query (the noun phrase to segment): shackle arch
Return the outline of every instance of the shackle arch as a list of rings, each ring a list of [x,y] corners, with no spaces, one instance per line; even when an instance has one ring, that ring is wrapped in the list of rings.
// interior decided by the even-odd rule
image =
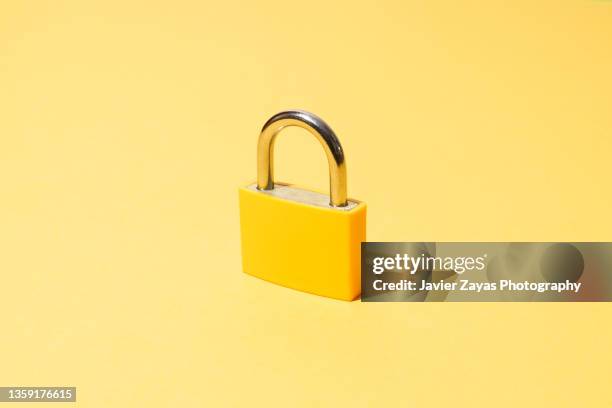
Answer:
[[[286,127],[295,126],[303,128],[316,137],[323,147],[328,160],[330,185],[330,205],[334,207],[343,207],[347,205],[347,176],[345,159],[343,150],[337,137],[331,128],[319,117],[306,111],[292,110],[278,113],[269,119],[263,127],[258,139],[257,158],[257,188],[261,190],[274,190],[273,160],[274,152],[274,143],[278,134]]]

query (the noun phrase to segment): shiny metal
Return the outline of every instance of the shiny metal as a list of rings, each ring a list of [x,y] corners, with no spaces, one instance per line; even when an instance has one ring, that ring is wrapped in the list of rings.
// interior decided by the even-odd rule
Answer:
[[[340,207],[330,207],[329,199],[329,195],[299,188],[286,184],[276,182],[273,189],[267,190],[259,189],[256,183],[246,186],[247,189],[281,199],[324,208],[332,208],[337,211],[351,211],[359,205],[359,202],[354,200],[347,200],[347,205]]]
[[[319,117],[309,112],[294,110],[278,113],[269,119],[263,127],[258,140],[257,159],[257,189],[262,190],[274,190],[273,165],[273,159],[274,143],[279,132],[286,127],[297,126],[307,130],[317,138],[323,147],[328,159],[330,179],[330,205],[334,207],[347,207],[347,178],[346,165],[343,150],[339,141],[332,129]]]

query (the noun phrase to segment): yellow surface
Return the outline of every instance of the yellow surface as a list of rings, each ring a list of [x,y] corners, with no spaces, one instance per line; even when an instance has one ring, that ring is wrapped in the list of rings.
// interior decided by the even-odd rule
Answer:
[[[256,136],[267,118],[283,108],[303,108],[327,119],[343,143],[348,165],[349,195],[367,201],[369,240],[612,240],[611,187],[612,1],[378,1],[248,2],[4,0],[0,5],[0,265],[2,280],[1,385],[77,385],[80,407],[402,406],[497,407],[611,407],[612,333],[611,304],[369,304],[340,302],[285,289],[241,274],[237,188],[255,178]],[[317,142],[300,129],[288,129],[275,150],[277,178],[326,191],[328,166]]]
[[[239,190],[241,236],[241,249],[244,271],[249,274],[280,285],[314,294],[347,301],[353,300],[360,295],[361,254],[360,247],[362,242],[366,240],[366,203],[361,203],[349,210],[344,210],[320,207],[277,197],[244,187]]]

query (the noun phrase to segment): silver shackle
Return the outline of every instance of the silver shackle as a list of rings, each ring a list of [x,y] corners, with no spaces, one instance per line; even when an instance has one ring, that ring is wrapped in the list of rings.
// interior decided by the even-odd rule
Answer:
[[[325,151],[328,160],[330,180],[330,205],[334,207],[343,207],[347,205],[347,177],[345,160],[343,150],[337,137],[331,128],[320,118],[312,113],[296,110],[279,112],[269,119],[263,127],[258,140],[257,159],[257,185],[259,190],[274,190],[273,163],[274,143],[277,136],[284,127],[297,126],[307,130],[318,139]]]

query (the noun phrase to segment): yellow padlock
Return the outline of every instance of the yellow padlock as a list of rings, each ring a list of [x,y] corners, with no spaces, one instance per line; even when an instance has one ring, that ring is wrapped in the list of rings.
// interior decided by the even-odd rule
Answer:
[[[361,244],[366,238],[366,204],[347,197],[347,184],[346,165],[343,150],[338,139],[330,127],[320,118],[313,114],[302,111],[286,111],[275,115],[266,122],[259,136],[257,151],[257,182],[239,189],[242,259],[244,273],[290,288],[323,296],[345,300],[353,300],[360,295],[360,256]],[[284,183],[275,183],[273,177],[273,150],[276,137],[281,130],[290,126],[296,126],[306,129],[320,141],[328,158],[330,175],[330,196]]]

